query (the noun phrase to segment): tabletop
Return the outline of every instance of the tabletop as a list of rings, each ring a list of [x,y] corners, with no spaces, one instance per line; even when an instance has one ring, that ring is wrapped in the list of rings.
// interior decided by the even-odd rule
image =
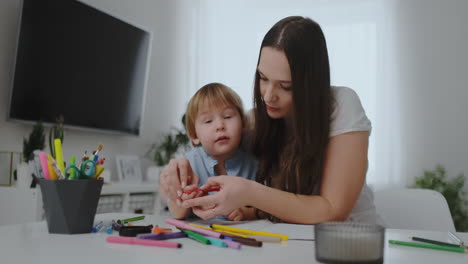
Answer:
[[[105,232],[69,235],[61,234],[49,234],[46,222],[37,222],[33,223],[0,226],[0,263],[33,263],[62,264],[111,263],[115,264],[124,263],[147,263],[151,262],[176,264],[196,263],[298,263],[318,263],[315,259],[315,242],[306,240],[290,240],[279,243],[263,243],[263,247],[253,247],[243,246],[240,250],[204,245],[187,238],[183,238],[176,240],[184,245],[181,249],[177,249],[136,245],[114,244],[106,242],[106,237],[110,236]],[[436,240],[447,241],[448,234],[444,232],[413,230],[386,229],[385,240],[384,263],[402,263],[423,264],[440,263],[449,264],[468,263],[468,254],[409,247],[388,244],[389,239],[409,241],[410,236],[416,236]],[[271,232],[289,235],[290,239],[314,239],[314,225],[275,224],[262,220],[244,223],[236,226],[254,230]],[[156,224],[162,227],[170,227],[164,220],[168,215],[149,215],[138,224]],[[95,222],[103,221],[108,222],[133,216],[128,214],[101,214],[95,216]],[[462,239],[468,242],[468,233],[456,233]],[[113,235],[119,235],[114,231]]]

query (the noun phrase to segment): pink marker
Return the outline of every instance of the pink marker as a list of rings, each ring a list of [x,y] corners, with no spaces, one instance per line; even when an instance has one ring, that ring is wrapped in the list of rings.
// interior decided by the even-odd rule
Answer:
[[[227,246],[228,248],[239,249],[241,248],[241,243],[233,241],[228,241],[230,240],[223,239],[222,241],[227,244]]]
[[[162,247],[175,248],[181,248],[182,244],[175,242],[156,240],[142,239],[130,237],[108,236],[110,237],[107,237],[106,241],[110,243],[131,244]]]
[[[165,218],[166,223],[167,223],[180,228],[193,231],[201,234],[216,238],[221,238],[222,236],[222,234],[218,232],[213,231],[197,227],[190,225],[187,223],[174,219],[167,218],[166,220]]]
[[[40,162],[42,169],[43,175],[45,179],[50,179],[50,176],[48,168],[48,163],[47,154],[44,152],[40,152],[39,154]]]

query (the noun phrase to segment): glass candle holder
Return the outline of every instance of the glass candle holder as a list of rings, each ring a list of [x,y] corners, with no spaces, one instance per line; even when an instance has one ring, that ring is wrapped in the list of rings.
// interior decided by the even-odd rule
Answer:
[[[379,225],[374,225],[361,223],[345,222],[329,222],[315,225],[316,252],[315,252],[316,260],[322,263],[355,263],[378,264],[383,263],[384,244],[385,228]]]

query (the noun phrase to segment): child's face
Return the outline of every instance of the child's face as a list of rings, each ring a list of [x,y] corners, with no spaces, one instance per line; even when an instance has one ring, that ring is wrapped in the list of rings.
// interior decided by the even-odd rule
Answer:
[[[196,138],[192,138],[192,141],[196,144],[201,144],[205,150],[213,159],[220,160],[230,159],[237,149],[241,141],[242,125],[241,117],[238,111],[231,105],[226,105],[221,107],[208,106],[200,108],[195,123]]]

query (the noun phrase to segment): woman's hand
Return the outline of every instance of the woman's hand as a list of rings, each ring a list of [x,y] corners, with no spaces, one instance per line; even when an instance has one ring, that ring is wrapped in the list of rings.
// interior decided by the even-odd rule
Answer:
[[[184,190],[191,190],[197,188],[199,181],[198,176],[193,173],[192,169],[188,160],[184,157],[176,159],[172,159],[167,166],[165,166],[160,175],[160,185],[165,194],[165,196],[176,202],[180,206],[181,202],[180,198]]]
[[[181,205],[186,208],[192,208],[193,212],[199,217],[206,220],[219,215],[224,215],[228,216],[237,209],[242,207],[248,205],[250,189],[252,184],[256,184],[256,182],[239,177],[231,176],[218,176],[214,177],[210,177],[204,186],[199,189],[205,190],[211,187],[219,186],[221,190],[214,194],[188,200],[185,200]]]

